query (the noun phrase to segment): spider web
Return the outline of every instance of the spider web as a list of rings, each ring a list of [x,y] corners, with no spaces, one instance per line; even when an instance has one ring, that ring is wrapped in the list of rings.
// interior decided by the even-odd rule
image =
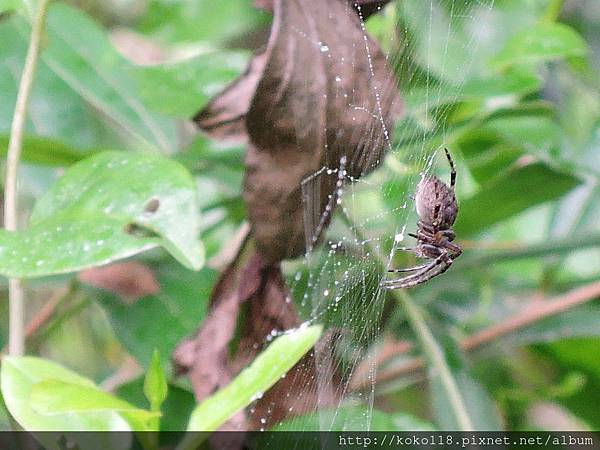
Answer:
[[[477,49],[480,42],[494,39],[486,33],[486,19],[491,12],[494,0],[404,0],[389,3],[380,14],[361,22],[365,39],[361,51],[371,54],[366,31],[386,21],[396,22],[393,33],[375,37],[387,54],[388,63],[400,77],[400,89],[404,104],[404,117],[393,130],[386,130],[380,101],[382,92],[372,91],[378,107],[371,111],[376,129],[357,130],[367,139],[372,139],[373,132],[384,133],[386,158],[375,171],[358,179],[349,175],[348,165],[355,163],[343,157],[332,167],[322,167],[302,182],[306,244],[309,250],[303,260],[286,263],[284,268],[292,294],[307,322],[324,324],[325,333],[314,351],[316,370],[307,364],[294,374],[296,391],[286,395],[305,396],[317,395],[319,409],[307,420],[294,422],[287,430],[347,430],[364,431],[372,429],[378,394],[376,382],[377,362],[373,351],[384,337],[383,331],[399,310],[380,287],[387,268],[395,267],[395,263],[414,264],[414,260],[400,257],[398,247],[412,245],[405,236],[416,229],[416,218],[411,197],[420,178],[438,168],[443,181],[448,182],[448,170],[442,149],[447,144],[446,119],[469,74],[482,72]],[[322,213],[318,178],[331,177],[335,189]],[[320,42],[313,42],[334,58],[336,54]],[[461,181],[460,156],[453,153],[458,169],[459,186]],[[268,415],[259,421],[274,426]],[[303,117],[294,117],[300,130]],[[348,109],[362,108],[348,101]],[[346,14],[356,14],[349,5]]]

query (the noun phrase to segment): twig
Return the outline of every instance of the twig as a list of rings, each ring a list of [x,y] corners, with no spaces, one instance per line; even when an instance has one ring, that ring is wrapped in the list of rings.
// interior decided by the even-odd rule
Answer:
[[[118,388],[129,382],[134,380],[144,373],[144,369],[140,365],[133,357],[127,356],[118,369],[101,383],[101,388],[106,391],[111,392],[116,392]]]
[[[57,307],[73,292],[73,285],[68,285],[70,286],[63,287],[54,292],[54,294],[44,304],[27,325],[25,329],[25,337],[26,339],[30,337],[35,333],[52,317],[55,312]]]
[[[50,322],[46,323],[43,329],[39,330],[36,334],[32,336],[31,342],[31,346],[35,348],[51,334],[63,323],[77,314],[91,303],[91,298],[88,296],[83,296],[79,293],[75,293],[75,295],[66,297],[69,301],[78,302],[71,305],[63,311],[62,310],[60,315],[54,317]]]
[[[572,308],[596,299],[600,296],[600,282],[595,282],[568,292],[551,300],[537,301],[525,310],[518,313],[499,324],[488,327],[465,338],[460,345],[461,349],[468,351],[474,351],[503,337],[546,318],[566,311]],[[377,382],[383,382],[393,380],[400,376],[420,371],[424,368],[424,361],[420,358],[412,358],[403,366],[383,371],[377,376]],[[353,389],[359,389],[371,385],[370,380],[367,384],[364,380],[358,380],[350,385]],[[412,350],[412,346],[402,345],[396,355]]]
[[[33,26],[23,72],[18,91],[7,154],[5,186],[5,201],[4,220],[5,228],[9,231],[16,231],[18,227],[17,180],[25,123],[27,115],[27,107],[32,88],[48,6],[50,0],[40,0],[38,12]],[[9,354],[18,356],[24,354],[24,292],[20,279],[9,279]]]
[[[466,338],[462,344],[463,349],[470,351],[511,333],[550,316],[555,315],[568,310],[574,307],[598,298],[600,295],[600,282],[596,282],[573,290],[561,296],[557,297],[553,300],[533,302],[530,306],[523,311],[503,322],[489,327]]]
[[[58,289],[43,305],[27,325],[25,329],[25,339],[27,340],[37,332],[54,314],[57,308],[73,291],[73,286],[69,284],[69,286]],[[0,353],[4,354],[7,352],[9,346],[5,346]]]

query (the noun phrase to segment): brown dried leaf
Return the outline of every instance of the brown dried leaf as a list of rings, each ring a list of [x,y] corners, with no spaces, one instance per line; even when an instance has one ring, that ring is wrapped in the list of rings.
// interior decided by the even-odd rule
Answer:
[[[346,0],[359,14],[365,20],[373,14],[379,11],[385,4],[389,3],[390,0]],[[269,11],[273,11],[273,4],[274,0],[254,0],[255,7]]]
[[[113,264],[101,267],[92,268],[81,271],[78,275],[78,280],[83,283],[96,287],[108,290],[120,295],[130,303],[142,297],[149,295],[154,295],[160,293],[160,285],[156,279],[153,271],[148,267],[141,263],[133,261],[128,261]]]
[[[247,139],[245,123],[245,117],[259,80],[262,75],[266,59],[265,53],[256,55],[252,58],[245,73],[210,101],[207,106],[196,115],[193,120],[206,134],[214,139],[235,143],[244,143]]]
[[[359,17],[351,12],[345,0],[332,0],[325,2],[318,0],[276,0],[274,6],[274,21],[266,53],[267,61],[246,117],[246,125],[250,140],[246,160],[247,171],[244,187],[244,195],[257,246],[268,263],[301,255],[305,252],[304,207],[301,192],[301,182],[323,167],[338,169],[341,158],[346,158],[345,170],[356,179],[378,166],[388,145],[393,122],[401,114],[401,102],[396,82],[378,45],[364,34]],[[336,176],[315,178],[316,206],[310,214],[307,233],[321,232],[327,225],[335,204]],[[318,224],[322,217],[325,223]]]
[[[333,367],[319,366],[317,375],[317,365],[313,351],[300,361],[253,406],[253,413],[249,418],[250,429],[268,428],[289,417],[314,411],[318,407],[333,405],[339,398],[339,379]],[[279,266],[262,267],[262,287],[247,302],[246,318],[241,340],[232,364],[233,370],[237,373],[245,367],[258,355],[277,333],[297,327],[301,322],[290,296]],[[322,358],[331,361],[331,347],[324,344],[328,339],[322,339],[318,345],[322,354],[327,354],[330,358]]]
[[[235,331],[240,302],[236,286],[238,282],[237,278],[238,268],[233,264],[223,273],[215,286],[211,295],[211,310],[205,319],[195,337],[182,341],[172,355],[174,365],[178,374],[188,373],[196,396],[196,400],[200,401],[210,395],[218,388],[223,386],[231,380],[231,371],[228,365],[228,346]]]
[[[250,296],[254,295],[254,291],[262,286],[260,260],[259,256],[252,256],[244,266],[242,263],[243,257],[239,253],[237,258],[224,272],[215,286],[211,295],[211,309],[195,336],[187,339],[179,344],[172,357],[175,370],[178,375],[187,374],[191,381],[196,399],[198,403],[230,382],[235,373],[230,364],[229,345],[235,333],[241,303]],[[220,428],[221,431],[232,430],[244,430],[248,427],[245,412],[241,411]]]

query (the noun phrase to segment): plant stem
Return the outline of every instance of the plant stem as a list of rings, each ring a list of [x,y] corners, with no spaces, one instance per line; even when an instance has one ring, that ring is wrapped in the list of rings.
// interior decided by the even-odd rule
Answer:
[[[530,306],[507,318],[503,321],[478,331],[462,340],[459,347],[464,351],[471,352],[540,321],[552,316],[565,312],[585,303],[592,301],[600,297],[600,282],[597,281],[577,288],[553,298],[536,301],[530,300]],[[378,374],[377,378],[378,382],[393,380],[403,375],[414,373],[424,368],[424,361],[420,358],[413,358],[401,367],[396,367]],[[402,341],[395,344],[394,349],[378,362],[381,364],[395,356],[408,353],[413,347],[411,342]],[[360,389],[371,386],[371,379],[367,381],[358,380],[353,383],[353,389]]]
[[[448,398],[461,431],[472,431],[474,427],[457,384],[448,365],[443,352],[426,323],[420,309],[404,289],[398,289],[388,291],[403,306],[407,314],[407,319],[419,342],[422,350],[432,368],[436,370]],[[369,250],[377,259],[384,274],[387,270],[387,263],[379,251],[372,247],[346,214],[341,214],[345,223],[355,235]]]
[[[37,16],[34,22],[22,76],[19,86],[8,147],[6,167],[4,224],[7,231],[17,231],[18,225],[17,182],[19,163],[21,155],[25,123],[27,115],[27,107],[31,92],[35,73],[49,0],[40,0]],[[24,351],[24,293],[21,279],[9,279],[9,354],[15,356],[22,355]]]
[[[553,22],[557,20],[561,10],[563,6],[564,0],[551,0],[551,1],[544,14],[541,21],[549,22]]]
[[[415,333],[420,344],[422,350],[432,367],[436,369],[443,387],[454,412],[461,431],[471,431],[474,429],[473,424],[467,410],[464,400],[448,365],[443,352],[427,325],[420,309],[412,300],[405,290],[393,290],[393,294],[402,304],[407,314],[409,322]]]
[[[586,249],[594,247],[600,247],[600,234],[595,234],[570,237],[561,240],[557,240],[535,244],[526,247],[490,252],[492,251],[479,252],[479,254],[475,251],[468,253],[476,253],[470,257],[466,255],[454,263],[453,270],[460,270],[473,267],[480,267],[505,261],[516,259],[535,258],[553,255],[559,255],[582,249]]]

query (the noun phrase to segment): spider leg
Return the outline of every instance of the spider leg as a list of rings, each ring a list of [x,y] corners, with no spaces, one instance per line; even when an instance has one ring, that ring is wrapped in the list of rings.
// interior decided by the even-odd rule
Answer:
[[[461,247],[448,241],[446,241],[442,243],[442,244],[445,249],[451,253],[450,257],[453,260],[457,258],[462,254],[462,250]]]
[[[446,251],[419,271],[411,275],[395,280],[387,280],[380,285],[385,289],[396,289],[412,287],[425,282],[447,271],[453,261]]]
[[[405,277],[397,279],[390,280],[386,280],[381,283],[381,287],[388,289],[395,289],[402,286],[402,281],[409,280],[424,274],[425,273],[430,270],[438,264],[438,257],[423,266],[418,270],[414,273]],[[395,286],[398,285],[398,287]]]
[[[454,188],[456,180],[456,172],[453,159],[452,158],[447,148],[444,148],[446,155],[447,158],[451,168],[450,187]]]
[[[449,229],[445,230],[440,230],[439,233],[440,233],[449,241],[451,241],[455,239],[455,234],[453,230]]]
[[[427,272],[423,273],[421,276],[414,278],[410,277],[404,277],[407,278],[398,288],[408,288],[413,287],[419,284],[424,283],[437,276],[447,271],[451,264],[451,260],[442,260],[440,263]]]
[[[397,269],[390,269],[386,272],[390,273],[393,273],[410,272],[419,270],[424,268],[428,266],[430,264],[422,264],[424,265],[416,266],[411,268]]]

